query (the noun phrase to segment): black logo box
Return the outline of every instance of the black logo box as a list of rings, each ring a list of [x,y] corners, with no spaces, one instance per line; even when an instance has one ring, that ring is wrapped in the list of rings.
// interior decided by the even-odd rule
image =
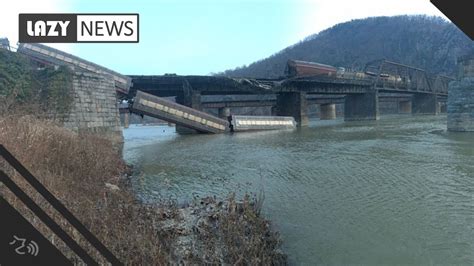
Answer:
[[[22,43],[139,43],[139,13],[53,13],[48,14],[42,13],[32,13],[26,14],[19,14],[19,42]],[[98,16],[137,16],[137,37],[136,41],[77,41],[77,15]],[[27,21],[31,21],[34,23],[41,20],[44,21],[70,21],[68,27],[67,36],[29,36],[27,33]]]
[[[98,251],[113,265],[123,265],[87,228],[52,194],[2,145],[0,143],[0,159],[4,159],[11,166],[53,207]],[[24,204],[51,230],[73,251],[88,265],[98,265],[92,257],[73,239],[39,206],[8,176],[0,169],[0,184],[4,185]],[[0,217],[8,211],[8,202],[4,201],[0,209]],[[12,238],[0,229],[0,241],[5,241],[5,237]],[[0,266],[2,266],[3,255],[2,251],[6,248],[0,244]],[[26,235],[29,237],[35,237],[34,242],[41,240],[33,235]],[[47,263],[47,265],[64,265],[52,263],[54,264]],[[18,264],[21,265],[29,265],[27,264]],[[32,264],[35,265],[42,265],[40,264]],[[37,244],[41,244],[39,241]]]
[[[0,212],[2,219],[2,224],[0,227],[0,264],[4,263],[6,265],[73,265],[57,248],[17,211],[0,195]],[[30,254],[32,253],[23,242],[23,248],[13,241],[15,236],[37,243],[36,255]]]

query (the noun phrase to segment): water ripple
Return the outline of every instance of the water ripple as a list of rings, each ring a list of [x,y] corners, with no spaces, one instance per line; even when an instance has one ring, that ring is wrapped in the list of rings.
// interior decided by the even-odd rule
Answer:
[[[141,176],[135,183],[136,192],[145,200],[155,200],[161,197],[189,198],[196,194],[206,195],[213,194],[224,196],[231,192],[239,193],[265,191],[264,213],[282,233],[285,250],[295,264],[432,265],[474,265],[474,137],[446,132],[445,117],[403,117],[388,117],[379,121],[345,123],[338,121],[331,123],[312,121],[310,127],[292,131],[275,131],[213,136],[208,135],[180,136],[174,134],[172,128],[132,128],[125,130],[125,158],[141,169]]]

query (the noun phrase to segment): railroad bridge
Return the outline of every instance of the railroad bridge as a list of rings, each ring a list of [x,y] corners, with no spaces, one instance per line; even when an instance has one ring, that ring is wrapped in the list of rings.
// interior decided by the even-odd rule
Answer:
[[[127,100],[132,103],[128,110],[135,113],[149,115],[172,122],[178,125],[204,132],[215,133],[225,131],[228,123],[223,117],[228,116],[231,106],[272,106],[272,114],[279,116],[292,116],[300,126],[308,123],[308,105],[316,103],[321,105],[321,117],[330,119],[335,117],[335,103],[344,103],[344,119],[348,121],[355,120],[377,120],[379,116],[379,101],[394,99],[398,101],[400,110],[417,114],[436,114],[440,112],[438,103],[447,101],[448,84],[452,79],[448,77],[432,75],[421,69],[385,60],[379,60],[368,63],[363,72],[354,72],[346,71],[332,75],[294,76],[271,79],[233,78],[221,76],[182,76],[173,74],[144,76],[140,75],[126,76],[88,61],[50,47],[38,44],[20,44],[18,51],[43,64],[69,66],[79,73],[75,75],[76,109],[71,119],[76,119],[74,129],[81,127],[107,127],[111,125],[117,129],[116,118],[109,120],[103,117],[118,115],[119,100]],[[204,107],[218,107],[221,118],[210,117],[202,111]],[[176,96],[176,103],[172,103],[160,97]],[[104,110],[104,106],[107,113],[95,114],[94,110]],[[101,87],[100,93],[94,90],[94,86]],[[226,101],[225,95],[236,99]]]
[[[228,113],[228,108],[235,106],[273,106],[274,114],[281,116],[293,116],[300,125],[306,125],[308,121],[307,110],[309,103],[321,103],[321,116],[326,117],[334,117],[334,103],[344,103],[344,117],[345,121],[358,120],[377,120],[379,116],[379,100],[391,98],[399,99],[400,109],[415,114],[436,114],[440,112],[440,102],[446,102],[449,82],[454,79],[443,76],[430,75],[424,70],[385,60],[379,60],[368,63],[363,73],[372,73],[364,76],[354,72],[346,72],[337,76],[309,76],[274,79],[258,79],[234,78],[215,76],[180,76],[176,75],[144,76],[131,76],[133,85],[127,97],[132,97],[136,91],[142,91],[158,96],[175,96],[178,103],[197,109],[205,107],[220,107],[219,113],[224,114]],[[228,100],[202,101],[205,97],[210,95],[242,95],[235,100]]]

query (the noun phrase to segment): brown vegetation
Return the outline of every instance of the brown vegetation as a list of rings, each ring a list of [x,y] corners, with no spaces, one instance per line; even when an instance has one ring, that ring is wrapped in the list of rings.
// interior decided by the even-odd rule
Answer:
[[[29,116],[17,117],[0,117],[0,142],[18,158],[56,197],[62,201],[87,228],[94,234],[122,261],[128,265],[159,265],[179,261],[187,263],[197,263],[208,262],[238,264],[286,264],[286,258],[277,249],[279,245],[278,236],[270,230],[269,223],[259,216],[259,203],[246,197],[242,203],[237,203],[233,197],[221,203],[213,199],[212,203],[215,208],[213,212],[208,211],[209,204],[200,203],[180,209],[172,201],[151,205],[141,204],[134,196],[124,175],[128,169],[109,141],[94,135],[86,134],[78,134],[57,126],[53,122],[42,120]],[[103,264],[107,262],[65,220],[12,169],[4,161],[0,159],[0,169],[6,172],[56,221],[95,258]],[[80,259],[26,208],[4,186],[0,185],[0,193],[61,250],[68,257],[77,264],[81,264]],[[186,237],[189,242],[181,242],[189,252],[185,254],[177,252],[176,243]],[[186,234],[179,225],[188,220],[192,221],[187,223],[189,229]],[[220,250],[220,252],[205,253],[204,250]],[[192,248],[201,245],[201,250]]]

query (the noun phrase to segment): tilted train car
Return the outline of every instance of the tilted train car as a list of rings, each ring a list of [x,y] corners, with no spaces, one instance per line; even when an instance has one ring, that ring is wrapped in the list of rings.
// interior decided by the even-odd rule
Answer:
[[[309,62],[297,60],[288,60],[286,69],[285,73],[287,77],[297,77],[320,76],[335,76],[338,72],[338,68],[328,65],[313,62]]]

